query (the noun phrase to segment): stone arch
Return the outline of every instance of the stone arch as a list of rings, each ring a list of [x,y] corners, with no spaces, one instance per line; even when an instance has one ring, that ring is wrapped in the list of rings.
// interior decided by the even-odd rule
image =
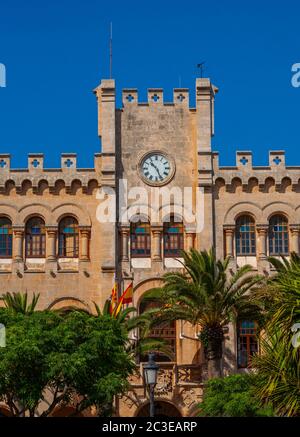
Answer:
[[[295,209],[296,218],[296,222],[294,223],[300,223],[300,205],[298,205]]]
[[[16,206],[12,205],[4,204],[0,204],[0,216],[2,216],[6,217],[10,219],[13,225],[17,223],[18,217],[18,210]]]
[[[262,219],[262,223],[268,223],[271,216],[275,215],[276,214],[281,214],[283,215],[288,219],[289,223],[296,223],[297,221],[297,216],[295,210],[293,206],[286,202],[280,202],[276,201],[270,203],[266,205],[262,208],[263,212]]]
[[[37,193],[38,195],[42,195],[47,192],[49,192],[49,185],[47,180],[46,179],[42,179],[38,182]]]
[[[81,207],[73,203],[64,203],[52,209],[53,220],[53,224],[58,224],[62,218],[66,217],[67,216],[74,216],[77,220],[79,225],[84,226],[91,226],[91,220],[89,215],[86,210],[85,210]]]
[[[27,193],[32,192],[32,181],[28,179],[24,179],[22,182],[21,187],[21,194],[24,195],[29,194]]]
[[[281,181],[280,187],[279,188],[279,192],[285,193],[286,192],[291,192],[292,190],[292,182],[291,178],[287,177],[284,177]]]
[[[253,212],[247,211],[242,211],[238,213],[235,217],[235,223],[240,217],[247,216],[251,217],[254,221],[255,223],[256,221],[256,217]]]
[[[140,203],[138,205],[134,204],[129,204],[126,210],[127,217],[128,223],[133,222],[134,222],[134,219],[139,217],[140,216],[144,217],[149,223],[151,223],[152,213],[155,214],[155,210],[150,204]],[[138,213],[134,213],[137,209]],[[131,209],[133,209],[132,213]]]
[[[46,225],[54,224],[52,223],[51,214],[51,209],[49,206],[41,204],[42,203],[32,203],[34,204],[27,205],[19,209],[18,220],[18,224],[22,225],[26,223],[28,219],[34,216],[37,216],[41,217],[44,221]]]
[[[275,183],[275,179],[273,177],[269,177],[265,179],[264,185],[262,191],[266,193],[275,192],[276,188]]]
[[[92,179],[88,181],[87,188],[87,194],[94,194],[99,187],[99,184],[97,180],[96,179]]]
[[[16,184],[14,180],[10,179],[5,182],[5,194],[7,195],[11,195],[14,189],[15,193],[16,191]]]
[[[255,177],[250,177],[248,181],[247,191],[250,193],[257,192],[259,191],[259,182],[257,178]]]
[[[162,218],[162,222],[163,224],[169,222],[172,217],[178,222],[184,222],[184,218],[183,215],[176,212],[172,212],[169,214],[165,214]]]
[[[136,214],[132,215],[129,219],[129,224],[134,223],[143,222],[147,223],[151,223],[151,221],[149,215],[142,213],[138,214]]]
[[[92,313],[90,307],[84,300],[77,298],[73,296],[64,296],[54,300],[46,309],[46,310],[63,309],[65,310],[73,308],[81,309],[88,312],[88,313]]]
[[[82,191],[82,181],[79,179],[73,179],[70,185],[70,194],[75,195],[81,191]]]
[[[219,195],[222,194],[226,191],[226,183],[224,179],[225,178],[218,177],[215,182],[215,186],[214,184],[215,189],[215,193],[217,197],[218,199],[219,197]]]
[[[224,223],[227,224],[234,225],[237,217],[244,214],[251,214],[254,219],[256,223],[262,223],[262,212],[260,207],[256,204],[252,202],[239,202],[228,209],[224,217]]]
[[[65,193],[66,189],[66,185],[64,180],[63,179],[59,179],[55,181],[54,186],[54,193],[57,195],[61,195],[59,194]]]
[[[138,308],[145,292],[149,290],[150,289],[158,287],[162,285],[162,279],[158,277],[152,277],[150,278],[144,279],[134,286],[133,293],[133,297],[134,305],[137,309]]]
[[[243,188],[242,182],[241,178],[237,177],[234,177],[231,182],[231,189],[230,191],[234,193],[238,193],[242,192]]]
[[[178,406],[178,404],[176,404],[167,399],[161,398],[157,398],[155,401],[155,417],[182,417],[183,415]],[[149,417],[149,402],[148,400],[139,406],[134,415],[134,417]]]
[[[172,204],[170,209],[168,212],[168,205],[163,205],[160,209],[161,216],[161,220],[162,224],[166,223],[169,219],[171,215],[177,218],[178,222],[182,222],[183,223],[185,227],[194,226],[196,225],[196,218],[194,215],[194,221],[189,222],[185,219],[191,216],[191,214],[194,214],[194,210],[190,210],[183,205],[178,204],[174,204],[173,206]],[[176,207],[174,210],[172,207],[174,206]],[[164,209],[165,207],[166,211],[164,213]],[[179,208],[179,210],[175,209]]]

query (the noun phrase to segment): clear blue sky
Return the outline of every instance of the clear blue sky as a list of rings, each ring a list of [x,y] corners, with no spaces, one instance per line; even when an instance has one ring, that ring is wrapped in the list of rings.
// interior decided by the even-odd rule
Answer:
[[[182,86],[191,88],[193,104],[197,62],[206,61],[205,73],[220,89],[216,102],[216,134],[214,140],[214,149],[220,152],[222,165],[235,164],[235,149],[253,150],[255,165],[266,165],[269,149],[286,149],[288,165],[300,164],[299,148],[300,142],[300,88],[291,87],[291,65],[300,61],[299,1],[243,0],[138,0],[117,1],[85,0],[0,0],[0,62],[7,66],[7,88],[0,88],[0,153],[8,152],[13,154],[13,167],[26,166],[28,152],[45,152],[46,166],[59,166],[60,152],[78,152],[79,167],[93,166],[93,154],[98,151],[96,102],[92,90],[104,78],[108,77],[109,55],[108,51],[109,23],[113,21],[114,56],[113,75],[116,80],[119,106],[121,88],[126,87],[138,87],[141,97],[145,99],[147,87],[164,87],[166,99],[171,99],[173,87],[178,87],[180,75]]]

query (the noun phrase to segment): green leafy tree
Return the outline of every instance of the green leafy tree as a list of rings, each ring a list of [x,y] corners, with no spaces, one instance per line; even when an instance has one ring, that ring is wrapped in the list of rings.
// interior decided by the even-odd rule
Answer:
[[[46,416],[52,415],[56,408],[67,405],[73,405],[75,415],[92,406],[97,407],[99,416],[111,413],[111,407],[114,396],[123,393],[128,387],[127,377],[133,372],[134,364],[125,349],[127,338],[127,333],[117,321],[107,316],[94,317],[83,312],[75,311],[63,316],[57,313],[48,311],[38,311],[28,315],[20,314],[13,314],[7,309],[0,309],[0,322],[6,326],[6,348],[0,348],[0,398],[9,408],[12,415],[17,416],[33,416],[37,415]]]
[[[254,381],[256,377],[255,375],[245,374],[239,374],[237,375],[233,375],[223,378],[218,378],[209,380],[205,389],[203,401],[199,406],[201,416],[226,417],[242,417],[265,416],[272,416],[273,414],[271,405],[262,408],[254,393]]]
[[[128,337],[126,349],[128,352],[133,354],[136,358],[151,352],[160,352],[174,360],[175,359],[173,350],[171,348],[163,339],[151,338],[151,329],[155,323],[153,319],[157,311],[156,309],[149,309],[138,316],[136,307],[121,308],[119,312],[115,310],[111,312],[111,302],[109,299],[105,302],[102,312],[98,305],[94,302],[97,316],[105,315],[114,319],[119,323],[120,323],[127,333]],[[138,331],[138,335],[131,336],[132,333],[136,334]]]
[[[232,275],[228,272],[229,264],[229,259],[217,260],[212,250],[199,252],[193,249],[189,252],[183,252],[183,272],[171,272],[164,275],[163,279],[164,283],[161,288],[151,290],[146,294],[146,298],[156,298],[161,302],[162,308],[155,313],[154,322],[158,323],[165,320],[184,320],[201,326],[201,333],[199,338],[204,346],[205,353],[208,363],[208,374],[210,378],[221,376],[222,343],[224,338],[223,329],[231,321],[235,321],[238,316],[247,318],[258,319],[260,309],[258,305],[251,300],[249,294],[252,287],[262,281],[261,277],[253,274],[251,266],[245,265]]]

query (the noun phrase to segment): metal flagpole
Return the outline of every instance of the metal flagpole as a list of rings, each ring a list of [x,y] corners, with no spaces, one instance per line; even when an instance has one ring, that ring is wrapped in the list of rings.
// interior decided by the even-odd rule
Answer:
[[[110,80],[112,77],[112,21],[110,24],[110,42],[109,46],[110,56]]]

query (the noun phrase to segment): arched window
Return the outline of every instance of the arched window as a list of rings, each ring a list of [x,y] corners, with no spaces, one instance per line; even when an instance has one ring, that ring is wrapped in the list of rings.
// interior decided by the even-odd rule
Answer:
[[[248,215],[244,215],[239,217],[236,221],[236,256],[256,255],[256,245],[255,224],[254,219]]]
[[[176,360],[176,321],[167,321],[169,322],[164,322],[156,326],[151,330],[147,336],[149,338],[156,339],[160,339],[164,340],[168,349],[170,353],[165,352],[161,351],[155,351],[156,357],[156,361],[165,362],[172,361]],[[153,309],[158,307],[158,303],[152,300],[142,300],[139,307],[139,314],[143,314],[145,311]],[[141,356],[140,359],[142,361],[147,361],[149,357]]]
[[[44,221],[39,217],[34,217],[29,219],[26,225],[25,235],[26,247],[26,257],[40,258],[38,257],[44,258],[46,255],[46,244],[45,225]]]
[[[59,257],[77,258],[79,254],[79,236],[78,223],[76,219],[72,217],[65,217],[60,221],[59,228],[59,244],[58,251]]]
[[[184,248],[184,235],[183,226],[182,222],[175,221],[174,217],[171,217],[170,221],[164,223],[164,257],[181,257],[181,252]]]
[[[269,225],[269,255],[288,255],[289,251],[289,240],[288,225],[288,221],[286,217],[282,215],[275,215],[270,218]]]
[[[145,222],[131,223],[131,257],[151,257],[151,243],[150,224]]]
[[[255,322],[250,320],[239,320],[237,328],[237,333],[238,365],[239,368],[246,368],[251,366],[251,360],[254,354],[258,352],[258,348],[257,327]]]
[[[0,257],[4,258],[8,258],[12,256],[12,224],[10,220],[8,218],[0,217]]]

